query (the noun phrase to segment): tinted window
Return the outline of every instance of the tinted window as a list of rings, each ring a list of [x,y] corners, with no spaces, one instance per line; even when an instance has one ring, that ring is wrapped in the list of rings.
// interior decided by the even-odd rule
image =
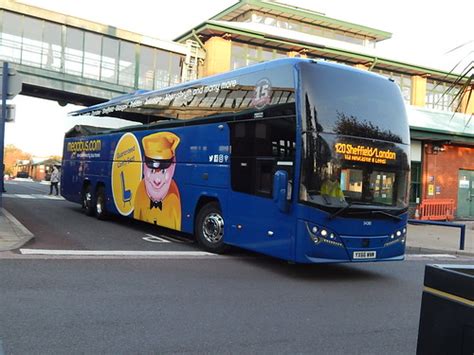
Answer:
[[[83,53],[84,36],[84,32],[77,29],[68,27],[66,34],[65,63],[65,72],[70,74],[77,75],[82,75]]]
[[[184,59],[182,56],[172,53],[170,53],[170,81],[169,85],[172,85],[180,83],[181,81],[182,63]]]
[[[304,104],[303,111],[307,119],[302,122],[307,125],[306,129],[315,129],[319,132],[334,133],[369,138],[409,144],[409,133],[404,104],[398,86],[388,79],[367,73],[341,67],[335,67],[318,63],[301,63],[301,74],[304,97]],[[313,122],[307,122],[310,116]]]
[[[20,62],[21,56],[21,49],[23,22],[23,16],[18,15],[3,11],[3,20],[0,47],[0,52],[2,59],[14,62]]]
[[[142,46],[140,46],[140,64],[139,69],[140,73],[139,78],[139,89],[153,89],[155,72],[154,71],[155,63],[154,65],[155,57],[155,52],[153,48]]]
[[[118,40],[106,37],[104,37],[103,40],[102,56],[101,69],[101,80],[113,83],[117,83],[118,64],[119,44]]]
[[[353,209],[374,207],[381,208],[394,208],[398,210],[407,207],[408,177],[410,165],[407,145],[362,138],[323,133],[319,134],[308,131],[303,137],[303,148],[302,171],[300,189],[300,200],[326,208],[339,208],[348,206]]]
[[[42,67],[50,70],[61,71],[62,46],[62,30],[61,26],[53,23],[49,23],[45,21],[44,24],[43,41],[48,45],[43,47]]]
[[[84,77],[90,78],[98,80],[100,78],[101,56],[102,36],[97,35],[92,33],[86,32],[85,35],[84,60],[83,73]]]
[[[43,21],[25,16],[24,21],[23,35],[22,56],[22,63],[28,65],[40,67],[41,63],[43,28]]]
[[[133,87],[135,83],[135,61],[136,63],[135,54],[135,45],[129,42],[121,41],[120,44],[120,49],[119,72],[119,84],[121,85]]]
[[[157,50],[157,53],[155,67],[156,76],[155,81],[155,88],[160,89],[158,88],[163,88],[169,86],[170,82],[170,53],[162,50]]]
[[[293,164],[295,152],[295,115],[280,118],[260,120],[247,120],[230,123],[232,151],[231,160],[231,181],[233,190],[246,193],[270,197],[272,194],[273,176],[276,170],[287,170],[291,181],[293,174]]]

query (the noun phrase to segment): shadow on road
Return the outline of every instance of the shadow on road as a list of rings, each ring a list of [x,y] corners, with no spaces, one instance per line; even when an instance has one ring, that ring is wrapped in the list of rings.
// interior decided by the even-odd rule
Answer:
[[[384,279],[390,278],[390,275],[386,273],[380,273],[380,268],[376,267],[381,263],[356,263],[334,264],[296,264],[249,251],[235,247],[232,247],[229,252],[225,254],[229,259],[233,259],[238,262],[264,269],[271,272],[293,279],[320,281],[362,281]],[[193,236],[184,233],[171,230],[140,221],[135,220],[127,217],[115,215],[111,215],[106,221],[102,221],[99,223],[113,223],[133,230],[145,234],[159,235],[161,234],[178,238],[186,242],[190,248],[200,251],[200,247],[196,242]],[[75,205],[67,207],[79,214],[85,214],[79,206]],[[368,269],[373,266],[373,270]]]
[[[351,281],[384,280],[390,277],[386,274],[380,273],[378,269],[375,269],[375,263],[370,263],[371,266],[374,266],[374,270],[362,269],[360,264],[293,264],[286,261],[256,254],[248,254],[256,257],[252,258],[241,258],[240,262],[248,263],[256,267],[263,268],[271,272],[293,279],[320,281]]]

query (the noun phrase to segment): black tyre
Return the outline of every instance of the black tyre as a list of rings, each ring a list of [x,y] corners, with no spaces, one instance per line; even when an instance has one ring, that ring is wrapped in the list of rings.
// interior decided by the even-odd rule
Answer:
[[[108,214],[106,208],[106,197],[105,188],[104,186],[100,186],[97,191],[96,195],[95,204],[95,214],[97,219],[102,220],[106,220],[108,216]]]
[[[86,215],[91,216],[95,215],[95,210],[94,197],[92,191],[92,189],[90,185],[88,185],[84,187],[82,197],[83,195],[82,202],[82,207],[84,210]]]
[[[216,202],[212,202],[203,206],[199,211],[196,218],[195,231],[195,235],[198,242],[206,251],[217,253],[223,253],[228,250],[228,246],[224,244],[224,219],[219,204]]]

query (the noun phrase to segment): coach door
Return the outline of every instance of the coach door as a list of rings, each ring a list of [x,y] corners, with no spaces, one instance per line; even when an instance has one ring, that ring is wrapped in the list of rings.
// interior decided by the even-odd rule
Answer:
[[[283,212],[274,201],[272,194],[274,175],[277,170],[286,170],[291,181],[293,176],[295,140],[295,133],[294,118],[287,117],[271,119],[230,123],[232,149],[231,162],[231,179],[232,191],[229,197],[230,236],[226,238],[229,243],[271,255],[291,260],[294,254],[294,238],[295,222],[288,212]]]
[[[459,170],[458,189],[457,217],[464,218],[470,218],[474,217],[474,171],[468,170]]]

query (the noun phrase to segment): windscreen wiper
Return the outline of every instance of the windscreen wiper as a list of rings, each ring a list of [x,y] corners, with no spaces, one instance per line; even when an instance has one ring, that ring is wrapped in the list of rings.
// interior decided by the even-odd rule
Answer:
[[[335,212],[333,214],[329,215],[328,219],[330,219],[330,220],[336,217],[342,213],[350,207],[352,206],[352,204],[351,202],[347,202],[347,205],[339,209]]]
[[[350,213],[353,214],[381,214],[392,218],[398,221],[401,221],[402,219],[402,218],[396,215],[380,210],[368,210],[364,211],[354,211]]]
[[[392,218],[398,221],[401,221],[402,219],[402,218],[396,215],[380,210],[373,210],[369,212],[372,214],[380,214],[391,217]]]

